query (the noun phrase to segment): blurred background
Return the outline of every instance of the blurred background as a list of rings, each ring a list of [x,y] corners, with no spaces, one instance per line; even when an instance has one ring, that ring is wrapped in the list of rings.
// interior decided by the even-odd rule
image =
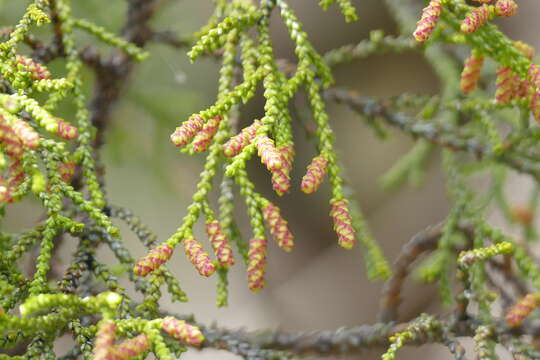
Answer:
[[[230,274],[230,295],[228,308],[215,308],[215,278],[202,279],[180,251],[168,264],[179,279],[190,300],[187,304],[172,304],[164,297],[163,307],[178,313],[193,313],[200,322],[245,329],[278,328],[290,331],[328,329],[375,322],[382,284],[367,281],[360,247],[345,252],[338,246],[328,213],[329,188],[326,183],[315,195],[306,196],[299,189],[300,179],[316,150],[305,140],[303,130],[295,124],[296,160],[291,194],[280,198],[272,194],[269,175],[255,158],[251,160],[249,170],[257,185],[258,190],[280,206],[295,235],[296,247],[292,253],[286,254],[270,242],[266,289],[258,293],[250,293],[247,288],[245,270],[242,265],[235,266]],[[184,51],[154,44],[149,47],[151,57],[137,68],[123,99],[116,107],[103,152],[106,167],[107,194],[111,203],[129,208],[143,219],[162,241],[168,238],[180,224],[197,183],[204,159],[203,155],[191,156],[181,153],[169,142],[169,135],[179,123],[215,102],[219,62],[205,57],[191,65]],[[331,122],[337,134],[337,148],[346,168],[346,174],[366,217],[370,230],[391,262],[395,258],[404,242],[417,232],[444,219],[448,209],[444,180],[439,167],[439,155],[432,156],[422,186],[404,187],[392,192],[383,192],[379,178],[413,143],[408,137],[392,131],[389,140],[382,143],[359,117],[344,107],[329,104]],[[405,54],[378,56],[337,67],[335,73],[337,85],[356,90],[360,94],[387,97],[404,93],[437,93],[437,80],[419,54]],[[290,1],[319,52],[367,38],[370,30],[382,29],[389,34],[396,33],[396,27],[381,1],[356,0],[360,21],[347,25],[335,5],[325,14],[314,1]],[[212,1],[168,0],[153,21],[155,29],[172,30],[183,36],[198,30],[206,21],[212,10]],[[521,0],[518,16],[499,22],[510,37],[538,47],[540,24],[537,19],[540,4],[533,0]],[[121,28],[125,5],[123,1],[84,0],[76,3],[75,14],[114,30]],[[400,320],[410,319],[424,311],[436,311],[439,299],[435,288],[407,281]],[[17,230],[34,225],[40,216],[39,207],[31,199],[9,207],[6,228]],[[294,60],[292,44],[281,20],[275,15],[272,30],[276,57]],[[404,350],[400,358],[451,358],[446,350],[436,345]],[[0,13],[1,24],[12,24],[22,13],[24,2],[5,0]],[[241,127],[261,115],[263,102],[260,96],[242,108]],[[518,203],[526,198],[527,181],[516,176],[510,195]],[[250,230],[243,203],[239,199],[236,213],[244,237],[250,237]],[[136,257],[146,253],[126,227],[121,227],[124,238]],[[188,353],[184,359],[234,358],[222,352]],[[99,257],[110,264],[116,261],[107,248],[101,248]],[[75,245],[65,242],[61,252],[67,261]],[[378,352],[372,351],[360,355],[365,359],[376,359]],[[196,233],[203,242],[206,237],[199,223]],[[80,41],[93,41],[82,35]]]

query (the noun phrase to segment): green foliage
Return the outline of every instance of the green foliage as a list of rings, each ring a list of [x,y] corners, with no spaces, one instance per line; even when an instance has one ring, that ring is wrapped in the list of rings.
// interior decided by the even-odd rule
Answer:
[[[154,31],[148,23],[157,7],[157,1],[129,1],[122,37],[89,20],[74,18],[71,0],[31,0],[17,24],[3,31],[0,46],[0,189],[1,217],[11,204],[29,196],[39,200],[44,218],[35,228],[15,234],[0,231],[0,348],[10,349],[28,343],[22,355],[0,355],[0,359],[56,358],[53,341],[69,332],[78,344],[63,358],[123,359],[142,358],[152,351],[158,359],[171,359],[191,347],[211,346],[225,349],[249,359],[284,359],[292,355],[282,349],[295,351],[294,342],[263,346],[260,341],[194,324],[194,319],[168,315],[159,307],[164,286],[174,302],[187,302],[187,296],[166,265],[178,246],[183,246],[187,257],[202,276],[215,276],[217,284],[216,306],[228,305],[228,271],[237,261],[246,266],[248,288],[256,292],[264,287],[268,248],[267,232],[285,252],[292,251],[294,236],[278,207],[264,197],[246,169],[247,161],[256,156],[268,170],[273,190],[281,197],[289,192],[295,155],[292,124],[298,114],[292,110],[293,100],[304,93],[315,130],[312,140],[317,153],[307,167],[300,189],[311,195],[327,177],[331,190],[328,209],[340,247],[351,250],[358,239],[369,279],[387,279],[384,301],[388,325],[375,326],[375,342],[390,344],[382,359],[392,360],[403,345],[431,342],[444,343],[458,360],[464,355],[455,337],[472,335],[479,359],[495,359],[495,343],[501,343],[513,352],[538,358],[528,339],[507,331],[507,327],[518,327],[538,305],[536,294],[517,304],[499,330],[499,317],[493,309],[496,296],[508,300],[505,290],[494,282],[489,269],[496,268],[519,287],[540,289],[540,269],[527,245],[537,239],[532,222],[540,193],[537,186],[526,209],[513,207],[503,194],[508,172],[522,172],[539,182],[538,126],[529,121],[530,115],[540,122],[540,68],[533,61],[532,47],[509,39],[489,20],[514,15],[517,5],[511,0],[497,0],[494,4],[470,5],[461,0],[430,0],[419,17],[414,4],[396,0],[385,1],[400,29],[399,35],[386,35],[380,30],[371,31],[369,39],[320,54],[311,42],[289,0],[218,0],[212,17],[191,39],[177,39],[167,32]],[[216,101],[183,121],[171,135],[171,142],[187,154],[206,153],[205,164],[186,214],[175,232],[162,242],[130,211],[110,204],[105,194],[99,153],[112,104],[118,99],[133,67],[150,55],[142,48],[148,41],[162,41],[181,48],[190,43],[189,60],[211,55],[221,60]],[[390,126],[414,137],[415,145],[380,179],[384,188],[397,188],[406,182],[419,185],[431,155],[442,147],[442,163],[452,208],[436,236],[418,237],[406,245],[393,274],[345,180],[326,101],[344,103],[361,116],[379,137],[387,140]],[[421,52],[440,81],[440,93],[435,96],[403,94],[388,100],[365,97],[334,87],[333,67],[373,55],[406,51]],[[443,304],[457,304],[451,317],[422,315],[403,326],[388,331],[396,317],[401,285],[418,255],[433,252],[418,272],[423,281],[438,284]],[[276,60],[270,29],[272,14],[277,12],[293,41],[296,63]],[[77,247],[62,278],[53,284],[50,277],[59,242],[67,234],[77,240]],[[523,227],[526,241],[517,241],[489,223],[486,217],[493,207],[500,209],[508,221]],[[142,259],[135,260],[110,218],[121,219],[149,251]],[[237,128],[242,106],[253,99],[262,87],[263,114],[243,129]],[[251,228],[249,241],[241,236],[235,216],[235,185],[245,203]],[[80,43],[75,31],[87,33],[101,45],[113,49],[108,58]],[[194,225],[203,218],[214,256],[210,256],[194,235]],[[125,274],[142,296],[142,302],[131,300],[117,278]],[[20,258],[38,248],[33,275],[29,276],[20,267]],[[95,252],[100,245],[108,245],[119,264],[101,264]],[[347,22],[357,20],[356,10],[349,0],[336,1]],[[492,185],[484,192],[475,190],[469,179],[478,174],[491,179]],[[94,70],[96,86],[90,105],[86,93],[86,68]],[[55,77],[46,64],[59,58],[65,77]],[[74,105],[73,124],[58,116],[66,103]],[[496,77],[495,102],[481,86]],[[495,74],[481,69],[487,57],[499,66]],[[33,33],[39,26],[53,37],[43,41]],[[334,350],[345,337],[339,330],[328,349]],[[218,208],[214,208],[209,194],[218,192]],[[319,5],[326,11],[335,1],[322,0]],[[462,60],[462,49],[470,48],[471,56]]]
[[[398,350],[408,343],[413,343],[421,337],[437,337],[437,333],[441,332],[441,324],[434,318],[426,314],[422,314],[403,331],[393,335],[390,339],[391,343],[387,351],[383,355],[381,359],[384,360],[392,360],[396,358],[396,354]]]

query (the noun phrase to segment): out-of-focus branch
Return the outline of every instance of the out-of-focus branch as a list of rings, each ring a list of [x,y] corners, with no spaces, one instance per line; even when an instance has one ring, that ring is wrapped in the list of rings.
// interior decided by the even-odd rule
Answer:
[[[382,322],[387,322],[396,321],[398,314],[398,308],[401,301],[401,294],[404,282],[409,274],[411,265],[423,254],[436,249],[445,223],[440,223],[434,226],[431,226],[413,236],[402,248],[400,253],[394,263],[393,272],[392,276],[388,279],[383,288],[381,296],[381,307],[378,319]],[[471,234],[471,229],[466,226],[460,226],[460,231],[467,234]]]
[[[167,30],[163,30],[161,31],[153,31],[150,36],[152,42],[159,43],[177,48],[181,48],[182,49],[192,45],[193,39],[189,37],[182,38],[178,36],[175,32]]]
[[[113,108],[120,96],[134,67],[134,60],[126,54],[120,51],[116,51],[107,59],[103,60],[102,67],[96,69],[96,81],[94,87],[93,96],[90,103],[90,109],[91,113],[90,118],[97,131],[94,142],[94,146],[98,148],[104,143],[104,132]],[[128,0],[127,19],[122,31],[123,36],[126,40],[135,44],[140,47],[144,47],[146,43],[150,40],[152,32],[149,27],[149,22],[156,10],[160,2],[159,0]]]
[[[287,353],[303,356],[307,355],[332,356],[357,354],[370,349],[384,349],[390,344],[389,338],[393,335],[403,331],[411,324],[409,322],[399,323],[390,323],[371,324],[327,330],[304,332],[289,332],[277,330],[263,330],[251,332],[243,330],[233,330],[214,326],[208,327],[202,324],[195,323],[201,330],[205,337],[205,341],[199,349],[203,350],[208,348],[225,350],[250,359],[263,359],[267,358],[276,351],[283,352],[278,354],[283,356]],[[475,324],[470,319],[461,321],[441,321],[445,330],[430,336],[421,336],[407,344],[412,345],[419,345],[433,343],[442,343],[455,349],[462,347],[454,337],[471,336],[474,332]],[[501,327],[500,334],[508,334],[509,328]],[[522,328],[512,331],[521,332]]]
[[[441,235],[444,224],[441,223],[428,228],[412,237],[403,247],[399,255],[394,263],[393,275],[386,282],[381,295],[381,308],[378,319],[382,322],[394,321],[397,317],[397,313],[398,307],[401,301],[401,293],[404,282],[409,273],[411,264],[421,255],[426,252],[434,250]]]
[[[491,272],[496,273],[502,279],[494,279],[494,284],[501,293],[506,293],[510,292],[514,290],[515,295],[511,297],[513,301],[511,304],[524,297],[526,294],[531,292],[523,282],[522,280],[518,278],[512,268],[511,263],[507,264],[505,258],[505,262],[497,261],[493,259],[487,263]]]
[[[203,324],[193,323],[201,329],[205,337],[205,341],[199,349],[203,350],[207,348],[225,350],[250,359],[269,359],[278,350],[282,356],[288,353],[295,355],[305,355],[332,356],[357,354],[370,349],[384,349],[389,345],[392,335],[399,333],[408,328],[411,322],[396,323],[390,322],[363,325],[351,327],[344,327],[336,329],[306,332],[289,332],[278,330],[261,330],[252,332],[228,329],[213,325],[209,327]],[[445,344],[456,358],[463,358],[464,353],[462,347],[456,338],[473,336],[478,325],[477,320],[471,318],[467,319],[456,320],[451,315],[445,320],[440,320],[443,330],[428,336],[421,336],[406,345],[420,345],[432,343]],[[509,335],[518,336],[528,334],[534,335],[540,331],[540,324],[532,322],[516,328],[510,328],[505,325],[504,320],[500,319],[495,322],[494,336],[501,339]]]
[[[338,88],[333,88],[325,91],[324,95],[329,100],[349,106],[352,110],[370,118],[377,118],[389,125],[399,129],[403,132],[417,138],[423,138],[442,147],[455,151],[460,151],[470,153],[479,159],[483,159],[489,156],[493,159],[519,172],[532,175],[535,179],[540,180],[540,167],[537,161],[525,161],[522,156],[514,156],[513,151],[506,151],[496,156],[483,138],[467,136],[459,128],[446,124],[437,125],[420,121],[414,117],[391,109],[390,104],[379,99],[371,97],[361,96],[351,91]]]

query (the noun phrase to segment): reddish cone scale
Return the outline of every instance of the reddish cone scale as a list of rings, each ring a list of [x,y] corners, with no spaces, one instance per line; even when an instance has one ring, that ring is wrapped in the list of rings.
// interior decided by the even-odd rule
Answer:
[[[48,69],[44,66],[33,60],[25,56],[17,54],[15,60],[17,64],[19,69],[27,71],[30,76],[32,80],[42,80],[51,78],[51,74]]]
[[[261,290],[265,285],[265,271],[267,251],[267,241],[263,238],[251,238],[249,243],[247,271],[248,281],[248,286],[250,290],[255,292]]]
[[[206,224],[206,230],[209,237],[210,242],[214,250],[214,252],[218,261],[223,267],[228,268],[234,265],[235,263],[230,243],[225,234],[221,228],[218,221],[214,220]]]
[[[523,320],[531,314],[540,304],[540,298],[538,294],[527,294],[525,297],[518,301],[515,305],[511,307],[507,313],[506,318],[506,323],[511,327],[518,327],[522,324]]]
[[[37,148],[39,144],[39,134],[25,121],[20,119],[16,119],[12,125],[12,129],[24,146],[33,149]]]
[[[302,180],[301,189],[304,193],[309,194],[314,193],[319,187],[323,180],[325,175],[326,169],[328,163],[325,157],[320,155],[312,159],[314,160],[307,166],[307,171]]]
[[[193,148],[195,152],[202,152],[206,150],[210,144],[219,127],[221,120],[221,116],[217,116],[207,121],[207,123],[203,127],[197,134],[193,140]]]
[[[271,179],[272,185],[273,190],[280,196],[281,196],[289,191],[291,183],[290,178],[287,172],[281,169],[276,170],[272,171],[272,175]]]
[[[202,128],[204,124],[204,121],[201,117],[197,116],[186,121],[179,127],[177,127],[170,137],[171,141],[175,146],[179,147],[184,146],[190,142],[193,138]]]
[[[14,131],[11,126],[8,125],[4,118],[0,114],[0,142],[4,151],[10,156],[14,158],[19,158],[22,154],[24,150],[22,143],[19,138]]]
[[[460,88],[463,93],[467,94],[471,92],[476,89],[480,74],[484,61],[484,57],[475,56],[475,54],[471,54],[471,56],[466,59],[463,71],[462,70]]]
[[[491,7],[485,4],[476,8],[467,14],[465,18],[461,23],[460,28],[462,33],[470,33],[474,32],[484,25],[488,22],[491,16]]]
[[[109,354],[108,360],[128,360],[133,359],[137,356],[141,355],[150,348],[150,340],[146,334],[141,334],[133,338],[126,340],[118,345],[114,346],[110,349]]]
[[[284,161],[282,156],[277,150],[274,145],[274,141],[266,136],[258,136],[254,139],[258,152],[260,158],[262,163],[265,164],[269,171],[277,170],[282,168]]]
[[[528,71],[528,79],[531,85],[532,86],[537,89],[540,89],[540,66],[536,64],[531,64]]]
[[[76,127],[70,123],[60,118],[56,118],[57,124],[57,130],[53,133],[56,135],[66,140],[72,140],[76,139],[78,135],[78,131]]]
[[[145,276],[154,271],[158,268],[164,263],[169,260],[173,252],[173,248],[168,244],[164,243],[149,252],[146,256],[142,258],[135,264],[134,269],[134,273],[139,276]]]
[[[516,87],[517,87],[515,75],[509,67],[502,67],[497,70],[496,87],[495,97],[497,102],[500,104],[507,104],[513,99],[516,94]]]
[[[261,124],[260,120],[255,120],[251,125],[243,129],[242,129],[240,133],[232,137],[223,145],[223,149],[224,153],[227,157],[232,157],[238,155],[243,149],[246,146],[255,138],[257,130],[260,128]]]
[[[347,200],[341,199],[343,200],[335,200],[331,201],[331,207],[330,216],[332,217],[334,225],[334,229],[338,236],[338,244],[342,247],[346,249],[350,249],[354,246],[356,241],[354,231],[352,224],[352,219],[349,212]]]
[[[288,145],[280,146],[277,150],[282,156],[283,165],[281,169],[279,169],[272,171],[272,178],[271,178],[273,190],[280,196],[281,196],[289,191],[291,184],[290,175],[289,175],[292,168],[292,163],[294,155],[294,150],[292,144]]]
[[[207,277],[211,275],[216,271],[215,266],[210,259],[209,255],[203,250],[201,245],[198,241],[191,237],[184,239],[184,243],[185,251],[186,255],[190,261],[196,268],[200,275]]]
[[[94,356],[93,360],[110,360],[110,352],[113,345],[115,341],[116,325],[113,321],[103,320],[98,324],[98,328],[95,339]]]
[[[531,97],[530,104],[531,110],[533,114],[533,116],[537,122],[540,122],[540,89],[537,89],[533,94]]]
[[[171,336],[189,345],[196,346],[200,346],[204,340],[204,337],[198,327],[188,324],[185,321],[179,320],[173,317],[165,317],[162,322],[162,330]]]
[[[498,0],[495,5],[495,14],[500,17],[509,17],[513,16],[517,13],[518,7],[517,3],[513,0]]]
[[[75,173],[76,166],[75,162],[71,161],[64,163],[60,163],[58,166],[58,174],[59,172],[61,178],[64,182],[69,183],[73,177]]]
[[[18,200],[18,197],[15,197],[15,194],[22,183],[24,181],[25,173],[19,161],[13,161],[9,168],[8,173],[8,178],[6,182],[3,177],[0,180],[0,203],[12,203]]]
[[[417,27],[413,33],[413,35],[417,42],[423,43],[423,42],[427,41],[436,25],[440,16],[442,8],[441,0],[431,0],[428,5],[423,10],[421,18],[417,23]]]
[[[290,252],[294,245],[294,238],[289,228],[286,220],[281,216],[279,208],[273,204],[269,202],[262,210],[264,220],[265,220],[272,236],[277,242],[279,247],[285,251]]]

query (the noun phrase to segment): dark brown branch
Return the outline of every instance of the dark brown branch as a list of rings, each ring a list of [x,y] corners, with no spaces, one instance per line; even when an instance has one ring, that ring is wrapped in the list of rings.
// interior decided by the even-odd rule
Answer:
[[[96,69],[96,81],[90,106],[91,115],[90,120],[97,130],[96,136],[94,142],[94,147],[99,148],[104,142],[104,131],[111,114],[113,108],[120,96],[134,67],[134,60],[124,53],[120,51],[115,51],[110,57],[102,62],[102,67]],[[151,37],[152,32],[149,27],[149,22],[155,12],[159,2],[158,0],[130,0],[128,3],[127,20],[122,30],[122,34],[125,39],[143,48],[147,42]]]
[[[409,274],[411,265],[423,254],[436,249],[445,223],[440,223],[434,226],[431,226],[413,236],[402,248],[400,253],[394,263],[392,276],[388,279],[383,288],[381,296],[381,307],[378,319],[382,322],[389,322],[396,321],[398,314],[398,307],[401,301],[401,294],[404,282]],[[471,234],[471,229],[466,226],[460,226],[458,230],[466,234]]]
[[[395,321],[397,318],[397,313],[398,307],[401,301],[401,293],[404,282],[409,273],[411,264],[421,255],[425,252],[434,250],[437,246],[438,241],[441,235],[444,224],[442,223],[428,228],[417,234],[403,246],[399,256],[394,263],[394,267],[393,275],[386,282],[381,295],[381,309],[378,317],[379,321],[384,322]]]

